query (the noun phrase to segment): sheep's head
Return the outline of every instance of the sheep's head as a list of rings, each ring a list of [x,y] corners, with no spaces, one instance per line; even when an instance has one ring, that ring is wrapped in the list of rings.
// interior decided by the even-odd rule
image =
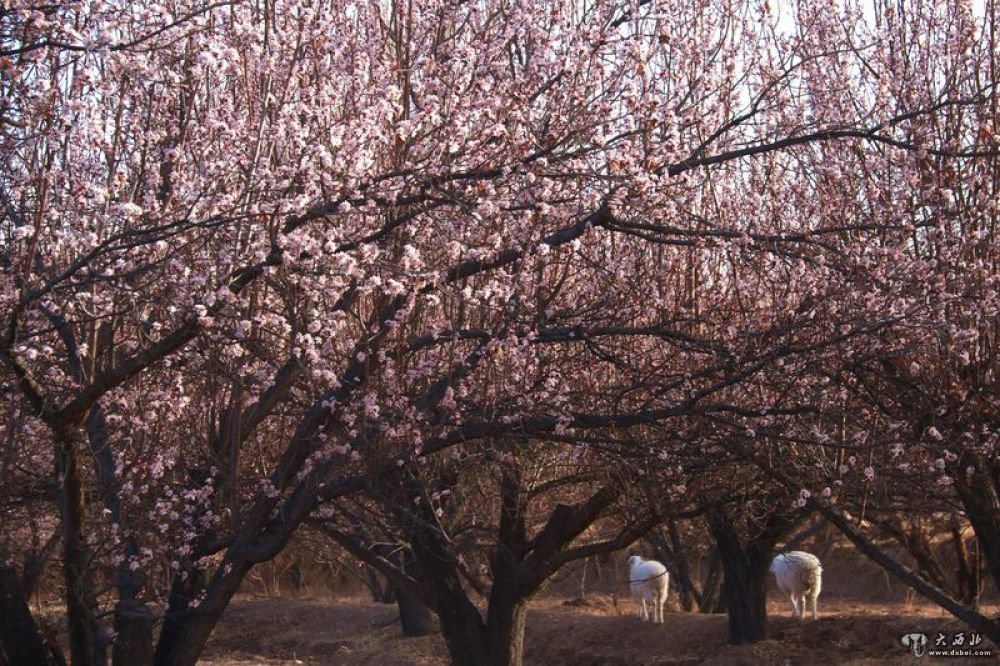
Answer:
[[[642,557],[637,555],[633,555],[628,558],[628,564],[630,569],[634,567],[642,561]]]

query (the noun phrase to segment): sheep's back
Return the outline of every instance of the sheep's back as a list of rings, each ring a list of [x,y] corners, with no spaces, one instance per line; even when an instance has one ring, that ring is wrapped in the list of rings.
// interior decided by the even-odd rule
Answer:
[[[667,568],[661,563],[656,561],[648,560],[639,563],[631,568],[629,576],[631,590],[635,594],[639,594],[643,590],[660,590],[665,589],[668,585]]]
[[[771,569],[775,574],[776,580],[780,588],[787,593],[799,593],[808,592],[819,588],[822,570],[819,559],[814,555],[800,551],[794,551],[776,556],[772,562]]]

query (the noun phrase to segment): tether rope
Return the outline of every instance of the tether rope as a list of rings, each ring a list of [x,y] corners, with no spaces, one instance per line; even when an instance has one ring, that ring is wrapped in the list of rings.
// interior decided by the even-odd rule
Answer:
[[[629,580],[629,584],[636,583],[640,583],[645,582],[659,578],[664,576],[670,573],[666,570],[661,573],[651,577],[645,579],[635,580]]]

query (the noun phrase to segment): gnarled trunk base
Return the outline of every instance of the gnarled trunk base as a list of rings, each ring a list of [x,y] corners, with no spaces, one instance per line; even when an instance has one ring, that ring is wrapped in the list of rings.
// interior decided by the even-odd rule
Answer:
[[[15,569],[0,563],[0,648],[11,664],[30,666],[48,666],[48,656],[43,639],[32,615],[20,580]]]

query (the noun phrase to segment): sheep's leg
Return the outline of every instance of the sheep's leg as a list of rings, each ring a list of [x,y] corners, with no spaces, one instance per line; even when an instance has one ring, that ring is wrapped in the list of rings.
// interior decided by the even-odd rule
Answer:
[[[658,604],[659,610],[659,623],[662,624],[664,623],[664,607],[666,600],[665,596],[660,599]]]
[[[648,620],[648,614],[645,597],[644,596],[640,598],[641,600],[641,611],[640,615],[641,619],[645,621]]]
[[[799,608],[797,603],[797,599],[795,594],[791,594],[790,598],[793,610],[793,617],[799,617]]]
[[[814,621],[817,620],[817,609],[818,595],[812,597],[812,618]]]
[[[807,598],[804,594],[799,597],[799,617],[800,621],[804,619],[807,606]]]

